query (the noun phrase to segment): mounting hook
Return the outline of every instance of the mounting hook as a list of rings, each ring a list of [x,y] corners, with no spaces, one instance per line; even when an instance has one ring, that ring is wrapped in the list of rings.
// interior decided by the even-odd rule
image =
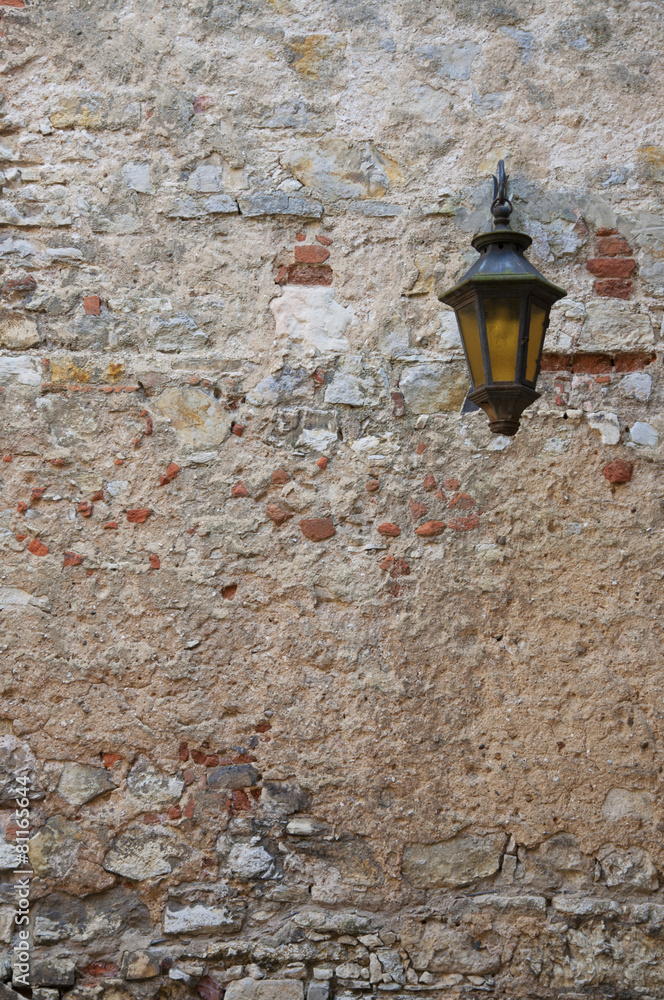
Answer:
[[[494,228],[499,227],[509,227],[509,218],[513,209],[512,203],[507,195],[507,184],[509,177],[505,171],[504,161],[500,160],[498,166],[498,177],[493,176],[494,186],[494,196],[491,207],[491,211],[494,219]]]

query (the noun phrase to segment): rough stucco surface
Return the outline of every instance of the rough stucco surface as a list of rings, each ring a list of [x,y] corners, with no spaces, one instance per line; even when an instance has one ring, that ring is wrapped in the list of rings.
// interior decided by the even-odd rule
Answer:
[[[664,989],[662,872],[662,422],[661,341],[664,245],[661,9],[657,3],[387,0],[146,0],[142,3],[2,0],[0,427],[2,437],[0,543],[2,868],[13,867],[12,774],[32,774],[32,978],[39,1000],[150,997],[243,1000],[349,1000],[367,995],[518,998],[659,997]],[[512,440],[490,436],[483,413],[460,414],[468,383],[452,316],[435,297],[472,262],[471,236],[487,226],[491,172],[502,155],[512,176],[516,224],[534,237],[530,258],[570,295],[554,311],[539,399]],[[0,901],[0,928],[11,978],[13,877],[8,869]],[[631,482],[611,484],[601,470],[619,458],[633,465]]]

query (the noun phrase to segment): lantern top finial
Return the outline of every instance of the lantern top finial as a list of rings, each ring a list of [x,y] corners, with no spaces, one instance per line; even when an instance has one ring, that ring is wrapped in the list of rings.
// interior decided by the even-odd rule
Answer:
[[[507,195],[507,182],[509,178],[505,171],[504,161],[500,160],[498,164],[498,177],[493,176],[494,186],[494,196],[491,207],[491,211],[494,219],[493,228],[503,229],[509,227],[509,218],[513,209],[512,203]]]

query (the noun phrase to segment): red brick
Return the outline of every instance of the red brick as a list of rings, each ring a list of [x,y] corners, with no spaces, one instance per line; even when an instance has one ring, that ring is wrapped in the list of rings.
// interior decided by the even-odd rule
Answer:
[[[448,502],[448,508],[457,508],[460,510],[471,510],[475,505],[476,501],[464,492],[459,492]]]
[[[79,565],[83,563],[85,557],[68,550],[67,549],[64,553],[63,567],[74,566]]]
[[[327,286],[332,285],[334,276],[332,269],[329,265],[317,265],[301,263],[297,263],[288,267],[288,283],[300,285],[313,286]]]
[[[47,487],[37,487],[32,489],[31,496],[31,501],[37,501],[41,499]]]
[[[163,486],[171,482],[171,478],[164,474],[160,475],[158,486]]]
[[[193,100],[193,110],[194,114],[199,114],[208,110],[213,104],[213,99],[208,95],[200,95]]]
[[[541,363],[540,368],[542,372],[571,371],[572,365],[572,355],[553,353],[551,354],[543,354],[541,358]]]
[[[428,507],[423,503],[410,499],[409,501],[409,505],[411,516],[416,520],[420,519],[426,516],[428,512]]]
[[[393,404],[392,415],[398,417],[405,416],[406,412],[405,401],[403,395],[400,391],[395,391],[390,393]]]
[[[405,576],[410,575],[410,567],[406,560],[402,558],[396,558],[390,570],[390,577],[395,578],[401,576]]]
[[[161,565],[159,556],[155,554],[150,554],[149,559],[151,569],[156,570],[160,569]]]
[[[615,371],[620,373],[643,370],[650,364],[656,360],[656,354],[653,352],[646,353],[640,352],[627,352],[615,356],[614,361]]]
[[[377,492],[380,487],[380,481],[377,479],[371,479],[367,481],[367,482],[365,487],[366,491],[370,493]]]
[[[26,6],[23,0],[0,0],[0,6],[3,6],[15,8],[23,8]]]
[[[427,492],[431,492],[435,491],[437,486],[435,478],[432,474],[426,474],[423,484],[423,490]]]
[[[167,467],[166,474],[171,480],[177,477],[182,468],[175,463],[176,462],[171,462]]]
[[[588,260],[586,266],[587,270],[598,277],[605,277],[628,278],[636,266],[636,261],[632,258],[593,258]]]
[[[594,282],[594,289],[597,294],[602,297],[612,297],[626,300],[631,297],[632,289],[632,281],[612,278],[606,279],[599,279]]]
[[[290,474],[286,470],[278,469],[271,472],[271,481],[272,485],[283,485],[290,481]]]
[[[306,241],[306,234],[298,232],[296,235],[296,239],[298,242],[302,242]]]
[[[237,584],[230,584],[221,588],[221,595],[223,599],[227,600],[231,600],[235,597],[237,590]]]
[[[122,459],[115,459],[113,463],[114,465],[119,466],[123,465],[124,460]]]
[[[9,463],[13,461],[13,459],[11,455],[4,455],[2,459],[3,462]]]
[[[480,518],[478,514],[471,514],[467,516],[449,521],[449,528],[456,531],[461,532],[472,530],[478,527],[480,522]]]
[[[51,465],[55,467],[61,467],[65,465],[64,461],[61,457],[57,457],[57,458],[50,460],[49,460]]]
[[[328,460],[326,456],[321,456],[316,463],[318,467],[322,470],[326,469],[328,464]]]
[[[622,236],[611,234],[613,235],[602,236],[597,238],[595,244],[596,253],[600,256],[606,257],[625,256],[629,256],[632,252],[631,248],[626,240]]]
[[[242,481],[238,481],[231,489],[231,496],[235,498],[242,498],[249,497],[249,493]]]
[[[416,449],[416,453],[417,455],[421,455],[426,450],[427,444],[423,442],[421,442],[417,445]]]
[[[90,498],[90,502],[98,502],[96,501],[103,502],[104,500],[104,495],[103,490],[99,490]]]
[[[185,769],[183,772],[183,778],[185,782],[185,786],[188,787],[194,782],[196,778],[196,774],[194,770],[190,769]]]
[[[37,281],[32,275],[9,280],[3,284],[1,289],[2,293],[9,295],[17,293],[25,293],[34,291],[37,286]]]
[[[194,815],[195,809],[195,802],[191,799],[185,806],[183,811],[184,815],[187,819],[192,819]]]
[[[108,530],[114,530],[118,528],[118,526],[117,521],[111,520],[103,525],[103,529]]]
[[[432,520],[424,523],[414,530],[416,534],[421,537],[434,537],[439,535],[446,529],[446,523],[441,521]]]
[[[149,825],[156,825],[160,823],[160,817],[158,814],[150,812],[143,815],[143,820],[144,824]]]
[[[172,805],[167,808],[167,815],[170,820],[174,821],[180,819],[182,816],[182,811],[179,806]]]
[[[276,504],[271,503],[266,506],[266,512],[268,517],[275,525],[279,526],[285,523],[294,516],[292,514]]]
[[[86,315],[100,315],[101,302],[99,296],[95,295],[91,295],[84,298],[83,302]]]
[[[325,383],[326,379],[325,371],[321,368],[317,368],[313,375],[313,378],[316,386],[319,387]]]
[[[633,473],[633,466],[631,462],[623,459],[617,459],[603,467],[602,474],[611,484],[616,485],[624,484],[631,481]]]
[[[378,533],[387,537],[398,537],[402,531],[395,523],[389,522],[385,522],[377,526]]]
[[[308,264],[322,264],[330,257],[330,252],[324,246],[307,245],[303,246],[296,246],[294,249],[294,255],[297,262]]]
[[[608,375],[597,375],[594,380],[596,384],[610,384],[612,378]]]
[[[274,279],[275,283],[279,284],[283,284],[287,282],[288,278],[288,267],[285,265],[280,265],[277,269]]]
[[[123,759],[121,754],[106,752],[101,754],[102,758],[103,766],[108,769],[112,768],[116,763]]]
[[[264,733],[268,731],[272,728],[272,723],[268,720],[258,723],[254,728],[257,733]]]
[[[610,374],[613,369],[611,356],[600,353],[595,354],[589,353],[575,354],[572,359],[572,371],[576,373],[599,374],[606,373]]]
[[[444,488],[449,491],[455,491],[459,490],[460,486],[460,481],[455,478],[445,478],[442,484]]]
[[[331,518],[314,518],[310,519],[303,519],[299,522],[300,528],[305,537],[314,542],[322,541],[330,538],[335,535],[336,531],[334,524]]]
[[[333,243],[333,239],[323,234],[320,234],[315,237],[317,241],[324,246],[331,246]]]
[[[26,512],[28,508],[28,504],[24,501],[20,501],[17,505],[17,511],[20,513],[24,513]]]
[[[115,976],[119,973],[119,967],[115,963],[102,961],[95,961],[87,965],[81,969],[82,974],[95,978]]]
[[[185,762],[189,759],[189,750],[187,742],[183,742],[179,744],[178,752],[178,756],[180,761]]]
[[[223,1000],[224,994],[224,989],[216,983],[208,973],[200,979],[195,988],[202,1000]]]
[[[618,230],[614,228],[599,227],[596,233],[597,237],[614,235],[618,234]]]
[[[199,750],[193,749],[191,752],[191,757],[195,764],[201,765],[204,763],[206,756],[205,752]]]
[[[151,436],[153,432],[153,422],[151,417],[147,415],[146,420],[145,436]]]
[[[25,534],[17,533],[15,537],[18,542],[21,542],[25,540],[28,536]]]
[[[252,806],[247,793],[242,789],[238,789],[231,792],[230,801],[230,811],[234,813],[251,810]]]
[[[93,505],[87,501],[81,501],[77,507],[77,511],[81,516],[86,517],[90,517],[93,512]]]
[[[235,423],[232,428],[232,433],[238,437],[242,437],[245,429],[243,425]]]
[[[128,523],[144,523],[151,513],[150,508],[141,508],[135,509],[127,510],[126,514]]]
[[[28,549],[33,555],[42,557],[48,553],[49,549],[45,544],[36,538],[33,538],[27,547]]]

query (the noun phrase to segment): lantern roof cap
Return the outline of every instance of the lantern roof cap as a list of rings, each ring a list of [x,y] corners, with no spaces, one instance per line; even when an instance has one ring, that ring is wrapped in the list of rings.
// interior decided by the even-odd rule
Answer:
[[[547,280],[523,254],[533,241],[527,234],[512,231],[506,226],[499,226],[491,231],[479,234],[472,239],[472,245],[479,253],[479,257],[470,268],[454,286],[438,296],[440,300],[453,306],[466,289],[485,286],[490,283],[506,287],[511,283],[538,287],[545,296],[553,302],[567,295],[565,290]]]

